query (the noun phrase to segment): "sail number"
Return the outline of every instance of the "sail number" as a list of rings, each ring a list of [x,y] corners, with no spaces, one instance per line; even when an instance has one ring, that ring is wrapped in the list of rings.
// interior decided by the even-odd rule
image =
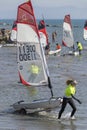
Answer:
[[[36,46],[34,45],[26,45],[22,46],[19,46],[18,50],[19,48],[19,60],[22,61],[35,60],[36,60]]]

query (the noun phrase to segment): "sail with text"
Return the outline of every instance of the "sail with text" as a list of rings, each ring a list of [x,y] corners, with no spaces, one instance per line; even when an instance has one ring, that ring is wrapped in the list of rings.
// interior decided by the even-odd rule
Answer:
[[[86,20],[84,25],[83,36],[84,40],[87,40],[87,20]]]
[[[40,38],[38,28],[34,14],[34,13],[31,1],[29,0],[29,1],[22,4],[18,6],[17,19],[17,49],[18,67],[18,71],[21,83],[27,86],[34,86],[47,85],[49,81],[48,78],[49,74],[47,66],[45,57],[43,52],[43,48],[40,43]],[[50,87],[51,89],[51,86]]]
[[[65,15],[64,21],[63,24],[63,37],[62,44],[67,47],[73,47],[74,43],[74,39],[73,34],[71,20],[70,15]]]
[[[48,36],[45,24],[45,21],[43,20],[41,20],[38,25],[38,28],[40,36],[40,41],[43,47],[46,47],[44,46],[48,45]]]
[[[12,28],[11,33],[10,39],[13,41],[16,41],[17,37],[17,21],[14,21],[13,24]]]

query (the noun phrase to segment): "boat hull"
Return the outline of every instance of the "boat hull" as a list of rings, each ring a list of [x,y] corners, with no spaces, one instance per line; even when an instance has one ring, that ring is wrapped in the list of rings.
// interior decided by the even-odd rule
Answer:
[[[46,99],[34,100],[33,102],[29,103],[22,101],[17,102],[12,105],[13,108],[17,111],[24,109],[27,111],[31,113],[34,112],[45,111],[55,109],[53,108],[58,108],[61,104],[62,102],[62,98],[52,98],[50,99]]]
[[[17,44],[13,43],[14,44],[3,44],[2,47],[17,47]]]
[[[62,50],[60,49],[56,50],[52,51],[54,50],[49,51],[49,55],[53,55],[57,54]]]
[[[73,55],[78,56],[79,54],[79,52],[78,51],[72,52],[74,51],[69,51],[69,55]]]

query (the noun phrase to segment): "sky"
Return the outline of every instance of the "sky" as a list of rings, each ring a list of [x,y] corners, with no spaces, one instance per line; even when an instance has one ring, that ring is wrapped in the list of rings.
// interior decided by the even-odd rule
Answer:
[[[45,19],[63,19],[66,14],[70,14],[72,19],[87,19],[87,0],[31,0],[32,2],[33,7],[35,15],[37,19],[42,18],[43,15]],[[0,19],[16,19],[17,13],[17,9],[18,5],[22,4],[23,3],[27,1],[25,0],[9,0],[3,1],[5,0],[0,0]]]

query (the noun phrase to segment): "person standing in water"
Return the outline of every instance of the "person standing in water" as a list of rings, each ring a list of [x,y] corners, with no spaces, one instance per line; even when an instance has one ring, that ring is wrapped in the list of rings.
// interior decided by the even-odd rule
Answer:
[[[81,105],[81,101],[74,96],[76,92],[76,88],[77,82],[76,80],[68,80],[66,81],[67,87],[65,89],[65,97],[64,95],[63,100],[61,108],[59,112],[58,118],[60,121],[61,116],[64,111],[67,104],[68,102],[69,104],[72,108],[73,109],[71,113],[70,118],[73,119],[73,117],[76,111],[76,107],[74,102],[73,99],[74,99],[80,103]]]
[[[83,50],[83,47],[81,43],[79,42],[77,42],[77,50],[79,51],[79,55],[81,55],[81,51]]]
[[[57,32],[55,31],[53,32],[52,33],[52,42],[54,43],[56,40],[57,36]]]

